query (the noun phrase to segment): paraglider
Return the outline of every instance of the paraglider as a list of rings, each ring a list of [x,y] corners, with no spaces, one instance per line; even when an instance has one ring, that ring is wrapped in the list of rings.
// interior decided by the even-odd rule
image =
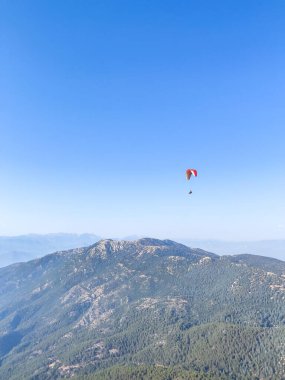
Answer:
[[[190,180],[191,176],[194,175],[192,176],[197,177],[198,174],[196,169],[187,169],[186,172],[186,179],[189,180]],[[192,190],[190,189],[189,193],[190,195],[192,194]]]

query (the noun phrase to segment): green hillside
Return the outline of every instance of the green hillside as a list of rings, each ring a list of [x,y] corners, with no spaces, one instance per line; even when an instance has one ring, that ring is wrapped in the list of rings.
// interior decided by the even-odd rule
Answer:
[[[0,269],[0,353],[1,357],[0,378],[13,380],[26,379],[42,380],[73,377],[92,379],[224,379],[243,380],[262,379],[279,380],[285,377],[285,263],[274,259],[245,255],[220,257],[204,251],[190,248],[168,240],[142,239],[134,242],[105,240],[86,248],[60,252],[29,262]]]

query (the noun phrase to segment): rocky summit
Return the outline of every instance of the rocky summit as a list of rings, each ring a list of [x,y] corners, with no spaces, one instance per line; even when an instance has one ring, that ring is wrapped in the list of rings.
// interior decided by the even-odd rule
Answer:
[[[135,241],[102,240],[88,247],[56,252],[39,259],[6,267],[0,269],[0,378],[13,380],[24,379],[42,380],[74,377],[93,379],[131,378],[182,379],[285,379],[285,263],[279,260],[251,255],[221,256],[198,249],[193,249],[172,241],[145,238]]]

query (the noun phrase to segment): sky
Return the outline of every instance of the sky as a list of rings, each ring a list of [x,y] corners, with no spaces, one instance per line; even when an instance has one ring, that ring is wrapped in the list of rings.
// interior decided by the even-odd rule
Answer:
[[[285,233],[285,43],[285,2],[280,0],[229,1],[109,0],[1,0],[0,8],[0,235],[61,232],[92,233],[106,237],[117,237],[135,234],[163,238],[242,240],[285,239]],[[185,170],[190,167],[198,169],[198,177],[185,181]],[[191,187],[193,195],[187,195]]]

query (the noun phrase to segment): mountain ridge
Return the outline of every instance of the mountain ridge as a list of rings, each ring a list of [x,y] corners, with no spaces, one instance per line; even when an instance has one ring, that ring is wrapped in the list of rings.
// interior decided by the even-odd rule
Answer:
[[[275,379],[273,369],[279,376],[283,369],[274,362],[274,357],[281,358],[283,353],[285,310],[284,300],[285,288],[285,263],[267,258],[255,258],[241,255],[237,257],[221,256],[168,240],[144,238],[135,241],[101,240],[87,247],[55,252],[44,257],[20,264],[16,264],[0,269],[0,355],[1,359],[0,376],[13,380],[18,378],[20,371],[26,379],[54,379],[87,373],[93,373],[119,365],[138,364],[151,365],[160,364],[167,367],[175,368],[183,363],[185,368],[205,375],[210,373],[219,378],[227,374],[228,378],[236,379],[242,371],[238,364],[245,349],[238,349],[238,335],[252,353],[255,362],[246,364],[247,373],[252,377],[258,363],[265,368],[261,374],[264,378]],[[266,349],[271,345],[272,354],[266,358],[261,354],[257,356],[259,341]],[[237,342],[232,348],[227,347],[230,338]],[[229,358],[224,351],[223,345],[233,354]],[[214,352],[207,349],[210,344],[217,346]],[[222,364],[222,369],[214,363],[219,359]]]

